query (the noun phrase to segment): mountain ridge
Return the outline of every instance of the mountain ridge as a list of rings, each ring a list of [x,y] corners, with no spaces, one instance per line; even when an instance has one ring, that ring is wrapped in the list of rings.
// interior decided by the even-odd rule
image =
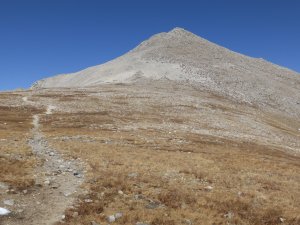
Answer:
[[[287,113],[300,119],[300,74],[288,69],[274,64],[261,59],[254,58],[235,52],[211,42],[181,28],[176,28],[168,32],[165,32],[154,35],[127,53],[115,59],[103,64],[95,66],[70,74],[62,74],[39,81],[32,86],[33,89],[42,88],[64,88],[87,87],[110,83],[130,83],[145,79],[155,80],[168,79],[173,81],[189,83],[194,85],[201,89],[210,91],[219,95],[228,97],[237,101],[285,111]]]
[[[156,34],[152,36],[148,39],[142,42],[134,48],[123,55],[118,57],[114,59],[99,65],[87,67],[88,68],[76,72],[64,74],[60,74],[53,76],[56,77],[75,74],[81,73],[80,72],[82,71],[89,70],[89,69],[105,65],[128,54],[130,54],[143,50],[156,40],[159,39],[165,39],[168,41],[173,38],[175,37],[176,38],[180,37],[185,39],[186,40],[187,38],[191,38],[198,41],[201,40],[204,44],[208,44],[216,48],[220,48],[234,54],[236,54],[242,57],[246,57],[253,60],[257,60],[259,62],[269,63],[273,65],[274,66],[292,73],[297,73],[300,77],[300,74],[297,72],[285,67],[277,65],[277,64],[270,62],[262,58],[256,58],[244,55],[241,53],[235,52],[227,48],[214,43],[209,41],[190,32],[182,28],[178,27],[177,27],[168,32],[164,32]],[[54,77],[49,77],[47,78],[46,78],[36,82],[32,87],[33,88],[43,87],[47,87],[47,84],[43,85],[42,83],[43,83],[48,79],[50,79]],[[67,87],[69,85],[67,84],[60,84],[62,88],[63,87]],[[53,85],[53,87],[58,87],[59,86]],[[50,84],[49,87],[52,87]]]

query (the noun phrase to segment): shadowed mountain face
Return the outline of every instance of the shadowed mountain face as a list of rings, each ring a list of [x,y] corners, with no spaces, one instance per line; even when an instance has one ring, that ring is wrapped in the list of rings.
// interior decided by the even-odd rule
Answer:
[[[105,83],[123,83],[142,82],[146,79],[157,80],[170,80],[191,85],[202,90],[206,90],[222,96],[231,98],[239,102],[266,107],[268,109],[272,109],[283,111],[291,116],[300,118],[300,75],[295,72],[268,62],[262,59],[251,58],[227,49],[212,43],[185,30],[180,28],[176,28],[167,33],[160,33],[143,42],[133,50],[122,56],[107,63],[89,68],[75,73],[59,75],[36,82],[32,88],[76,87],[83,87],[96,86]]]

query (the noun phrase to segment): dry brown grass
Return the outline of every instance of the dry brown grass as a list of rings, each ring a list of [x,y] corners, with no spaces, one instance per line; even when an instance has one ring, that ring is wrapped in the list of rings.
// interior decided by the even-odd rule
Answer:
[[[0,140],[1,138],[0,147],[0,182],[3,182],[9,184],[11,188],[17,190],[21,190],[26,189],[34,184],[33,173],[36,161],[27,142],[30,135],[30,130],[32,127],[31,123],[32,121],[32,114],[33,114],[39,111],[33,108],[27,107],[16,107],[0,106]]]
[[[86,191],[76,202],[73,207],[66,210],[66,219],[58,224],[80,225],[90,225],[91,221],[106,224],[106,217],[121,211],[124,215],[113,224],[131,225],[137,222],[146,222],[152,225],[182,225],[191,223],[202,225],[263,225],[288,224],[295,225],[300,223],[299,211],[300,199],[300,164],[299,155],[288,153],[284,147],[299,134],[294,130],[300,125],[296,122],[267,113],[258,112],[257,108],[244,105],[235,106],[231,102],[205,92],[201,97],[208,102],[202,104],[196,101],[199,97],[197,91],[189,93],[195,97],[187,102],[180,98],[185,87],[172,90],[172,99],[168,99],[161,87],[154,88],[153,93],[147,95],[148,89],[138,90],[136,94],[133,87],[128,91],[127,86],[105,86],[96,92],[90,91],[86,93],[66,91],[63,95],[54,91],[34,96],[34,100],[42,102],[50,100],[52,104],[63,105],[65,110],[41,117],[42,130],[50,145],[68,157],[79,158],[87,163],[86,183],[82,186]],[[263,125],[257,128],[266,129],[283,138],[282,145],[269,143],[258,135],[255,142],[244,138],[231,138],[217,134],[224,130],[212,126],[213,120],[206,120],[208,113],[217,115],[213,118],[222,125],[235,125],[228,131],[250,134],[256,127],[250,129],[249,126],[257,122]],[[3,137],[10,137],[19,129],[16,123],[11,127],[11,134],[1,133]],[[9,143],[6,147],[8,152],[20,152],[20,149]],[[212,135],[196,133],[200,129],[210,131]],[[13,164],[10,158],[5,158],[7,166]],[[30,128],[19,128],[22,133]],[[25,116],[30,121],[30,113]],[[29,174],[32,165],[28,164]],[[279,218],[285,219],[283,224]],[[173,98],[177,92],[178,98]],[[16,172],[16,178],[21,176]],[[249,121],[242,121],[247,117]],[[214,188],[209,191],[208,186]]]
[[[116,224],[134,224],[139,221],[153,224],[186,224],[186,221],[191,221],[195,224],[203,224],[270,225],[281,224],[280,218],[284,218],[286,224],[299,224],[299,217],[298,213],[300,204],[299,175],[300,162],[299,157],[269,146],[248,142],[239,142],[228,139],[182,132],[172,133],[157,129],[139,129],[133,133],[120,129],[116,122],[125,118],[118,118],[114,113],[100,114],[72,115],[74,127],[70,127],[68,115],[60,115],[60,122],[53,116],[43,121],[46,132],[51,144],[71,157],[79,157],[88,162],[90,167],[85,188],[90,191],[88,195],[82,196],[78,204],[72,209],[67,212],[66,224],[89,224],[92,220],[104,224],[107,216],[121,211],[124,215]],[[144,122],[143,118],[153,118],[152,122],[159,119],[150,111],[148,115],[131,116],[135,122],[139,121]],[[117,128],[90,129],[90,123],[110,124]],[[53,137],[71,136],[83,136],[81,140],[73,139],[62,141],[52,140]],[[84,199],[92,199],[94,203],[85,203]],[[83,126],[79,130],[76,124],[80,121]],[[72,215],[75,211],[80,214],[75,219]],[[210,191],[206,190],[207,185],[214,188]],[[133,173],[137,173],[133,178],[129,175]],[[131,118],[127,115],[126,123]],[[154,204],[153,210],[149,205]]]
[[[0,157],[0,171],[1,169],[0,181],[9,184],[13,189],[20,190],[24,190],[32,186],[35,182],[33,178],[32,169],[35,165],[35,161],[30,159],[21,159],[21,160],[9,158],[1,156]]]
[[[59,114],[48,117],[43,121],[44,130],[53,146],[72,157],[79,157],[86,161],[90,167],[85,187],[90,193],[81,197],[77,205],[67,213],[66,224],[89,224],[92,220],[105,224],[106,216],[118,212],[123,212],[124,216],[115,224],[134,224],[138,221],[153,224],[187,224],[187,220],[197,224],[280,224],[280,218],[284,218],[286,224],[295,224],[299,223],[298,213],[299,209],[299,157],[287,153],[280,148],[257,143],[205,135],[201,135],[180,130],[177,125],[189,125],[195,122],[191,116],[202,108],[189,103],[167,104],[162,106],[162,102],[156,103],[150,98],[144,98],[138,95],[123,95],[110,96],[109,103],[93,98],[93,103],[98,105],[101,110],[94,113],[87,113]],[[256,113],[256,109],[241,108],[237,109],[233,106],[225,106],[221,104],[207,104],[204,106],[223,113],[233,113],[239,116]],[[275,129],[290,130],[290,126],[282,127],[279,119],[269,115],[260,119],[273,127],[269,121],[276,121]],[[75,137],[79,135],[82,139],[66,139],[62,141],[51,139],[63,136]],[[129,124],[133,124],[137,129],[122,128]],[[170,129],[159,126],[164,120]],[[178,114],[177,109],[181,109],[188,114]],[[92,199],[94,203],[85,203],[84,199]],[[72,216],[75,211],[79,212],[79,216],[75,218]],[[212,191],[205,190],[208,185],[213,187]],[[142,105],[142,109],[137,109],[135,105]],[[133,173],[138,175],[134,177],[127,176]],[[101,92],[109,93],[109,89]],[[144,128],[151,124],[151,128]],[[171,132],[176,128],[177,132]]]

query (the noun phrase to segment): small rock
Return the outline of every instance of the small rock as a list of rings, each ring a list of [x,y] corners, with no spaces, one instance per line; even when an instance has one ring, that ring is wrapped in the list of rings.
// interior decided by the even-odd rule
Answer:
[[[12,189],[10,189],[5,191],[9,194],[17,194],[16,190]]]
[[[62,215],[62,220],[63,220],[67,217],[65,215]]]
[[[77,212],[73,212],[72,217],[74,218],[78,217],[79,213]]]
[[[124,194],[123,191],[119,190],[118,193],[119,195],[123,195]]]
[[[184,218],[183,223],[187,225],[192,225],[193,224],[191,220],[187,219],[185,219]]]
[[[64,195],[66,197],[68,197],[73,194],[70,192],[65,192]]]
[[[101,225],[99,224],[94,221],[93,221],[89,224],[94,225]]]
[[[114,215],[110,215],[112,216],[108,216],[107,219],[108,222],[111,223],[116,221],[116,219]]]
[[[207,191],[212,191],[213,189],[213,187],[211,186],[207,186],[203,189]]]
[[[153,202],[151,202],[145,206],[147,209],[155,209],[159,207],[160,205],[160,203],[152,201]]]
[[[46,185],[50,185],[51,181],[49,180],[45,180],[44,183]]]
[[[129,173],[128,176],[130,178],[136,178],[138,175],[138,173]]]
[[[137,194],[135,195],[134,196],[135,201],[136,200],[141,200],[146,198],[141,194]]]
[[[46,172],[45,175],[48,176],[52,176],[52,173],[50,172]]]
[[[74,172],[73,175],[78,178],[82,178],[82,175],[78,172]]]
[[[54,176],[58,176],[56,175],[62,174],[62,171],[59,169],[55,171],[51,174]]]
[[[115,219],[118,219],[122,217],[124,215],[121,213],[117,213],[114,215]]]
[[[228,212],[228,213],[223,216],[227,218],[229,219],[232,219],[234,217],[234,213],[230,212]]]
[[[28,192],[28,190],[23,190],[23,194],[27,194]]]
[[[5,216],[10,214],[11,212],[8,210],[4,208],[1,208],[0,206],[0,216]]]
[[[60,184],[56,183],[53,183],[49,186],[53,189],[56,189],[60,187]]]
[[[22,209],[18,209],[17,212],[19,213],[23,213],[25,211]]]
[[[12,206],[14,205],[14,200],[12,199],[8,200],[4,200],[3,202],[5,205]]]
[[[286,219],[282,218],[279,218],[280,222],[283,223],[284,223]]]
[[[54,152],[50,152],[49,155],[50,156],[54,156],[56,154]]]
[[[88,199],[83,200],[87,203],[92,203],[94,201],[90,199]]]
[[[0,189],[2,189],[6,190],[10,187],[4,183],[0,182]]]
[[[65,165],[59,165],[60,170],[61,169],[65,169]]]

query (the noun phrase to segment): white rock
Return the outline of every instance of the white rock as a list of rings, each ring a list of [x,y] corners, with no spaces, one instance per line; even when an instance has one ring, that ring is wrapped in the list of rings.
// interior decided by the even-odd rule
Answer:
[[[50,183],[50,180],[45,180],[44,183],[46,185],[50,185],[51,181]]]
[[[71,192],[64,192],[64,196],[67,197],[71,196],[73,193]]]
[[[213,190],[213,187],[211,186],[207,186],[204,188],[206,191],[210,191]]]
[[[128,177],[132,178],[136,178],[138,175],[138,173],[130,173],[129,172]]]
[[[5,189],[5,190],[9,188],[9,186],[7,184],[0,182],[0,189]]]
[[[13,206],[14,204],[14,200],[12,199],[8,199],[10,200],[5,200],[2,202],[6,205]]]
[[[0,216],[4,216],[7,215],[11,213],[10,211],[4,208],[1,208],[0,206]]]
[[[187,219],[185,219],[183,220],[184,224],[188,225],[192,225],[193,224],[191,220]]]
[[[279,222],[283,222],[281,223],[285,222],[286,219],[282,218],[278,219],[281,221]]]
[[[111,223],[116,221],[116,219],[114,215],[110,215],[112,216],[108,216],[107,219],[108,222]]]
[[[117,213],[114,215],[115,219],[118,219],[122,217],[124,215],[121,213]]]
[[[89,224],[94,225],[101,225],[99,224],[94,221],[93,221]]]
[[[234,213],[230,212],[228,212],[228,213],[223,216],[227,218],[229,219],[232,219],[234,217]]]
[[[94,201],[90,199],[88,199],[83,200],[87,203],[92,203]]]

